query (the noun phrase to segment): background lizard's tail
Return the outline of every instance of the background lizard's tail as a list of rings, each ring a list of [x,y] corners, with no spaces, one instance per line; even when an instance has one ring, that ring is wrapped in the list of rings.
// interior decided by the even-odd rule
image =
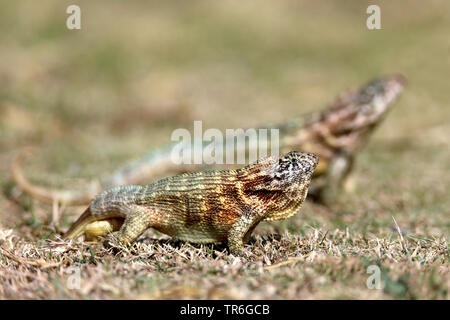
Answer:
[[[24,177],[21,167],[21,164],[25,158],[29,156],[32,152],[31,148],[25,148],[16,156],[11,165],[12,178],[21,190],[29,194],[35,198],[46,203],[53,204],[55,201],[61,204],[70,205],[77,205],[88,204],[95,196],[95,195],[101,191],[100,187],[93,183],[88,187],[88,191],[83,192],[64,190],[57,190],[34,185]]]

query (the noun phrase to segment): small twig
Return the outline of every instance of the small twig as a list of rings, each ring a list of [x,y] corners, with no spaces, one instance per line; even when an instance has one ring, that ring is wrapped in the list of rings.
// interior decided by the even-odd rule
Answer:
[[[322,244],[326,237],[329,231],[328,229],[325,234],[321,240],[318,245],[320,246]]]
[[[299,257],[294,257],[290,258],[285,261],[269,266],[267,266],[263,269],[265,270],[269,270],[283,266],[289,264],[294,263],[306,258],[307,257],[314,251],[312,251]]]
[[[400,242],[402,249],[403,250],[404,250],[409,254],[403,235],[399,226],[396,221],[394,217],[392,216],[394,222],[396,226],[397,231],[400,237]]]

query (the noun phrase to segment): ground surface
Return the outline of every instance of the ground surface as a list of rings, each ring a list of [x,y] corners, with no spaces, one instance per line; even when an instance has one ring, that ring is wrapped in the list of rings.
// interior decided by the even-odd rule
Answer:
[[[406,9],[403,2],[381,1],[382,30],[368,31],[365,26],[367,4],[360,1],[332,2],[286,1],[252,4],[247,1],[214,1],[179,3],[177,7],[159,2],[80,2],[82,13],[82,30],[69,32],[65,27],[67,1],[3,1],[0,7],[0,181],[3,191],[0,197],[0,299],[107,298],[190,298],[299,299],[331,298],[448,299],[450,285],[448,239],[450,228],[450,143],[449,36],[449,1],[410,1]],[[9,167],[11,159],[21,146],[37,146],[37,153],[25,166],[26,175],[35,182],[56,187],[82,188],[89,180],[107,173],[126,161],[170,141],[170,133],[177,128],[192,128],[193,120],[203,120],[206,128],[246,128],[320,109],[332,100],[339,92],[380,74],[402,72],[410,82],[399,102],[358,159],[354,174],[354,192],[343,195],[339,202],[329,208],[307,203],[299,214],[286,221],[260,224],[247,250],[248,260],[231,259],[223,245],[198,246],[174,241],[152,231],[131,248],[116,253],[88,243],[65,244],[54,240],[55,227],[51,226],[52,208],[23,195],[11,185]],[[85,208],[61,208],[62,217],[56,227],[64,231]],[[379,265],[384,290],[368,289],[369,265]],[[72,276],[80,274],[79,289]]]

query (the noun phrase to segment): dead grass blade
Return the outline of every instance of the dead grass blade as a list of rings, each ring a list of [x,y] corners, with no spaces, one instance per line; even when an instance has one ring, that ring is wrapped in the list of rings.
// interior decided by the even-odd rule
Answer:
[[[0,246],[0,250],[3,255],[7,258],[16,262],[20,264],[37,267],[42,270],[43,270],[56,267],[60,265],[62,261],[58,262],[46,262],[42,259],[34,260],[25,259],[15,255],[8,250],[1,247]]]
[[[299,257],[294,257],[290,258],[285,261],[269,266],[265,267],[264,270],[266,270],[266,271],[281,267],[282,266],[294,263],[302,260],[306,258],[314,252],[315,251],[312,251]]]

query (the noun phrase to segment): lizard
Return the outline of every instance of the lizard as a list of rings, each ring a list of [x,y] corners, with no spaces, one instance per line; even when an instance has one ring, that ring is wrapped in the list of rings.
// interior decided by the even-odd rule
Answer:
[[[354,164],[357,153],[363,147],[374,130],[382,121],[392,106],[394,101],[403,90],[406,83],[405,77],[399,74],[393,74],[375,78],[359,88],[352,89],[342,94],[329,106],[321,111],[297,117],[279,125],[270,125],[269,128],[278,128],[280,153],[290,150],[301,150],[317,154],[321,161],[315,172],[310,190],[310,198],[326,204],[334,201],[341,188],[345,184]],[[31,183],[23,174],[20,165],[26,154],[25,152],[19,153],[13,162],[11,168],[13,180],[20,189],[37,199],[47,203],[60,203],[66,205],[79,205],[89,203],[95,195],[103,190],[116,186],[134,184],[143,184],[168,175],[177,173],[190,172],[204,168],[206,165],[181,165],[173,163],[170,158],[173,145],[169,145],[149,152],[140,158],[127,164],[121,168],[99,180],[92,181],[81,191],[51,189]]]
[[[318,162],[317,156],[311,153],[292,151],[279,157],[265,157],[241,169],[203,171],[186,173],[164,178],[153,183],[143,186],[137,185],[119,186],[103,192],[96,196],[85,211],[63,236],[64,239],[74,239],[82,234],[87,226],[97,221],[106,221],[112,218],[124,218],[120,230],[107,234],[105,242],[108,246],[132,244],[145,230],[151,227],[172,237],[191,242],[205,243],[227,241],[230,252],[234,255],[242,255],[244,244],[248,242],[253,231],[259,222],[286,219],[298,212],[306,197],[312,176]]]

